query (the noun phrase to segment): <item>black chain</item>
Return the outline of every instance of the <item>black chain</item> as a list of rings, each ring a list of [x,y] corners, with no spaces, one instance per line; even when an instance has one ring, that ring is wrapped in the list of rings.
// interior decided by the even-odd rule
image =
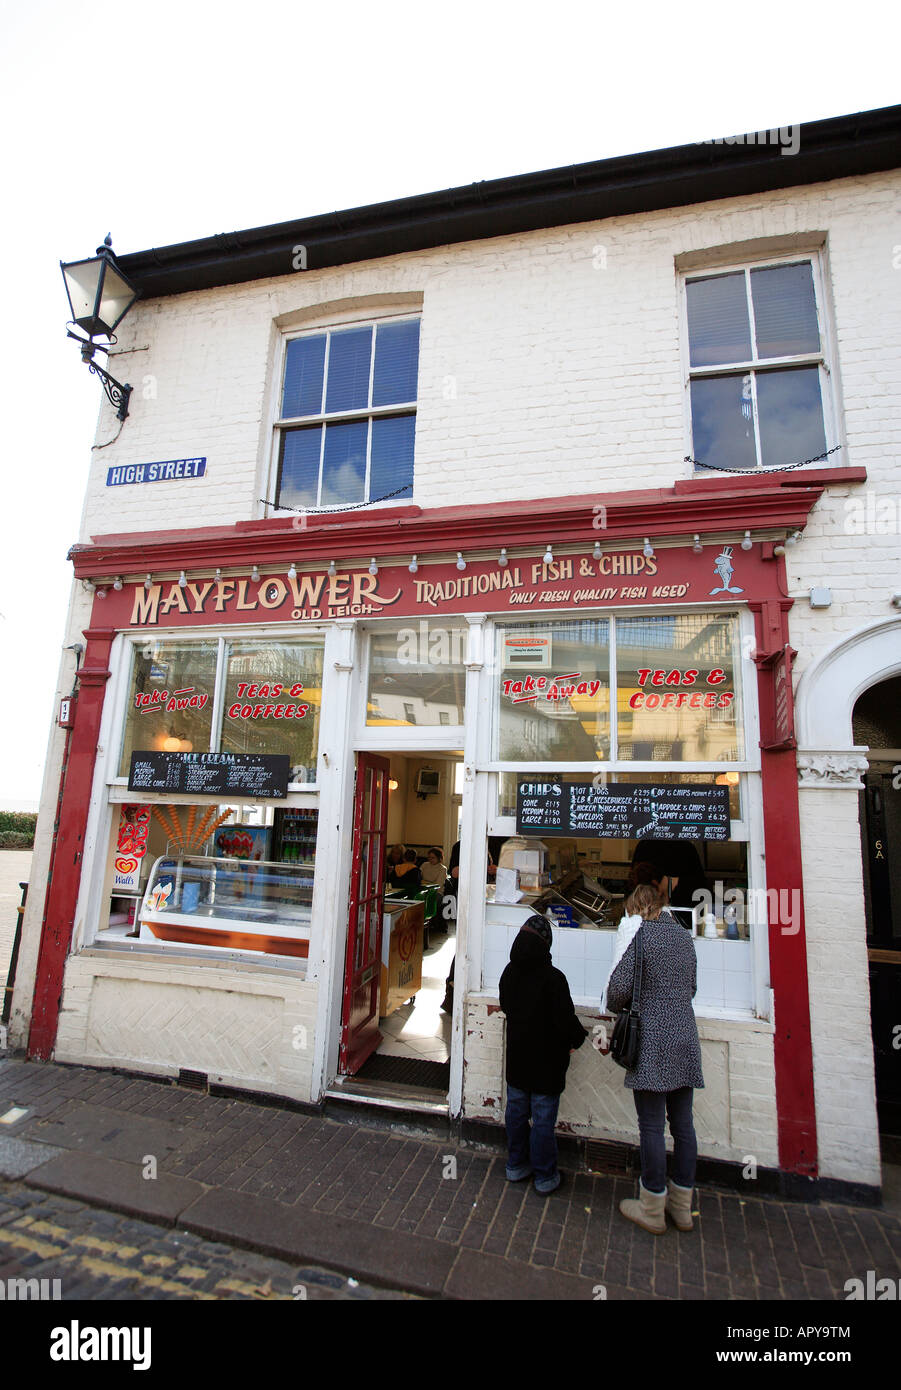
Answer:
[[[346,512],[371,506],[379,502],[390,499],[406,491],[410,485],[405,485],[379,497],[357,504],[352,504],[346,507],[336,508],[325,510],[311,510],[307,508],[292,508],[277,504],[267,499],[258,499],[259,503],[277,510],[287,510],[298,514],[313,515],[329,515]]]
[[[792,470],[822,460],[843,447],[839,444],[821,454],[790,465],[784,465],[773,468],[745,469],[728,468],[699,461],[690,456],[686,456],[684,460],[700,467],[727,473],[744,474],[753,474],[758,475]]]

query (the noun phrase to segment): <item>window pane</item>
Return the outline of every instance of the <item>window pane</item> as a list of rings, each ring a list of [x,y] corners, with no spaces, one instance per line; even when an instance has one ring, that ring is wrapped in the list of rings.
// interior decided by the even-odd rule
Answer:
[[[372,329],[368,327],[332,333],[330,338],[326,407],[328,413],[366,407],[369,403],[369,385],[372,338]]]
[[[372,434],[369,500],[377,500],[391,492],[396,498],[413,495],[413,462],[415,427],[415,415],[375,418],[372,423]]]
[[[757,374],[757,393],[760,427],[762,461],[765,467],[776,467],[818,457],[826,452],[826,445],[818,368],[802,368],[793,370],[762,372]]]
[[[609,758],[609,621],[603,619],[499,625],[498,634],[498,660],[495,733],[496,758],[501,761],[592,761]]]
[[[370,636],[370,650],[367,725],[380,726],[461,725],[464,717],[466,629],[420,620],[414,625],[388,633]]]
[[[689,280],[686,287],[691,366],[695,367],[750,360],[751,356],[750,330],[744,273],[739,273]]]
[[[323,639],[311,639],[304,641],[261,639],[229,642],[227,659],[221,745],[223,752],[288,755],[292,763],[291,782],[315,782],[322,683]]]
[[[313,507],[317,505],[318,483],[322,425],[286,431],[282,438],[282,451],[279,487],[277,500],[280,505],[290,507]]]
[[[326,338],[325,334],[289,341],[287,349],[283,397],[281,414],[283,418],[288,418],[321,413],[322,407],[323,369],[325,353]]]
[[[617,619],[618,721],[618,756],[621,761],[741,761],[744,757],[741,711],[739,636],[737,615],[692,613]],[[728,587],[741,588],[740,559],[733,559],[732,547],[723,547],[720,578]]]
[[[128,776],[132,751],[209,752],[213,701],[218,651],[218,640],[186,641],[151,641],[135,648],[119,776]]]
[[[419,337],[419,321],[378,325],[377,329],[372,402],[374,406],[411,402],[417,400],[417,384]]]
[[[369,424],[366,420],[324,426],[326,431],[321,500],[322,505],[360,502],[364,500],[367,436]]]
[[[691,410],[694,457],[699,461],[723,468],[752,468],[757,467],[753,420],[753,403],[750,397],[750,376],[732,376],[692,380],[691,385]]]
[[[810,263],[751,270],[751,284],[754,309],[758,357],[785,357],[794,354],[818,352],[820,345],[812,271]]]

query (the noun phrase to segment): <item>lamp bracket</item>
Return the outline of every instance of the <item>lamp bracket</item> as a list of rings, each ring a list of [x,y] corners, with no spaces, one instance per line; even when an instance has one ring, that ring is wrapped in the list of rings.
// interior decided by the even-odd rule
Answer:
[[[90,371],[99,376],[110,404],[116,409],[119,420],[124,421],[128,415],[128,406],[132,388],[129,384],[121,384],[101,367],[90,359],[86,359]]]

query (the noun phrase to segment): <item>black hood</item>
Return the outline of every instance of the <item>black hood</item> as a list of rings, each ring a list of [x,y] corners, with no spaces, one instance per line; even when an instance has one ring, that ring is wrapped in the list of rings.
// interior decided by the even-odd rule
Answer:
[[[510,957],[511,963],[524,970],[533,970],[547,967],[551,962],[551,954],[549,946],[537,935],[530,931],[521,930],[515,939],[511,948]]]

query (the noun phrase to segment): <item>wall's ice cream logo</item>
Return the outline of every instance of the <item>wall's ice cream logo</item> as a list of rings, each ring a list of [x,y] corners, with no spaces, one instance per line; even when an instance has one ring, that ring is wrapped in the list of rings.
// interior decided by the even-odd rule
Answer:
[[[724,592],[735,594],[744,592],[743,588],[731,585],[731,580],[734,570],[731,557],[732,557],[733,547],[726,544],[714,562],[714,568],[721,581],[721,586],[710,591],[711,596]]]

